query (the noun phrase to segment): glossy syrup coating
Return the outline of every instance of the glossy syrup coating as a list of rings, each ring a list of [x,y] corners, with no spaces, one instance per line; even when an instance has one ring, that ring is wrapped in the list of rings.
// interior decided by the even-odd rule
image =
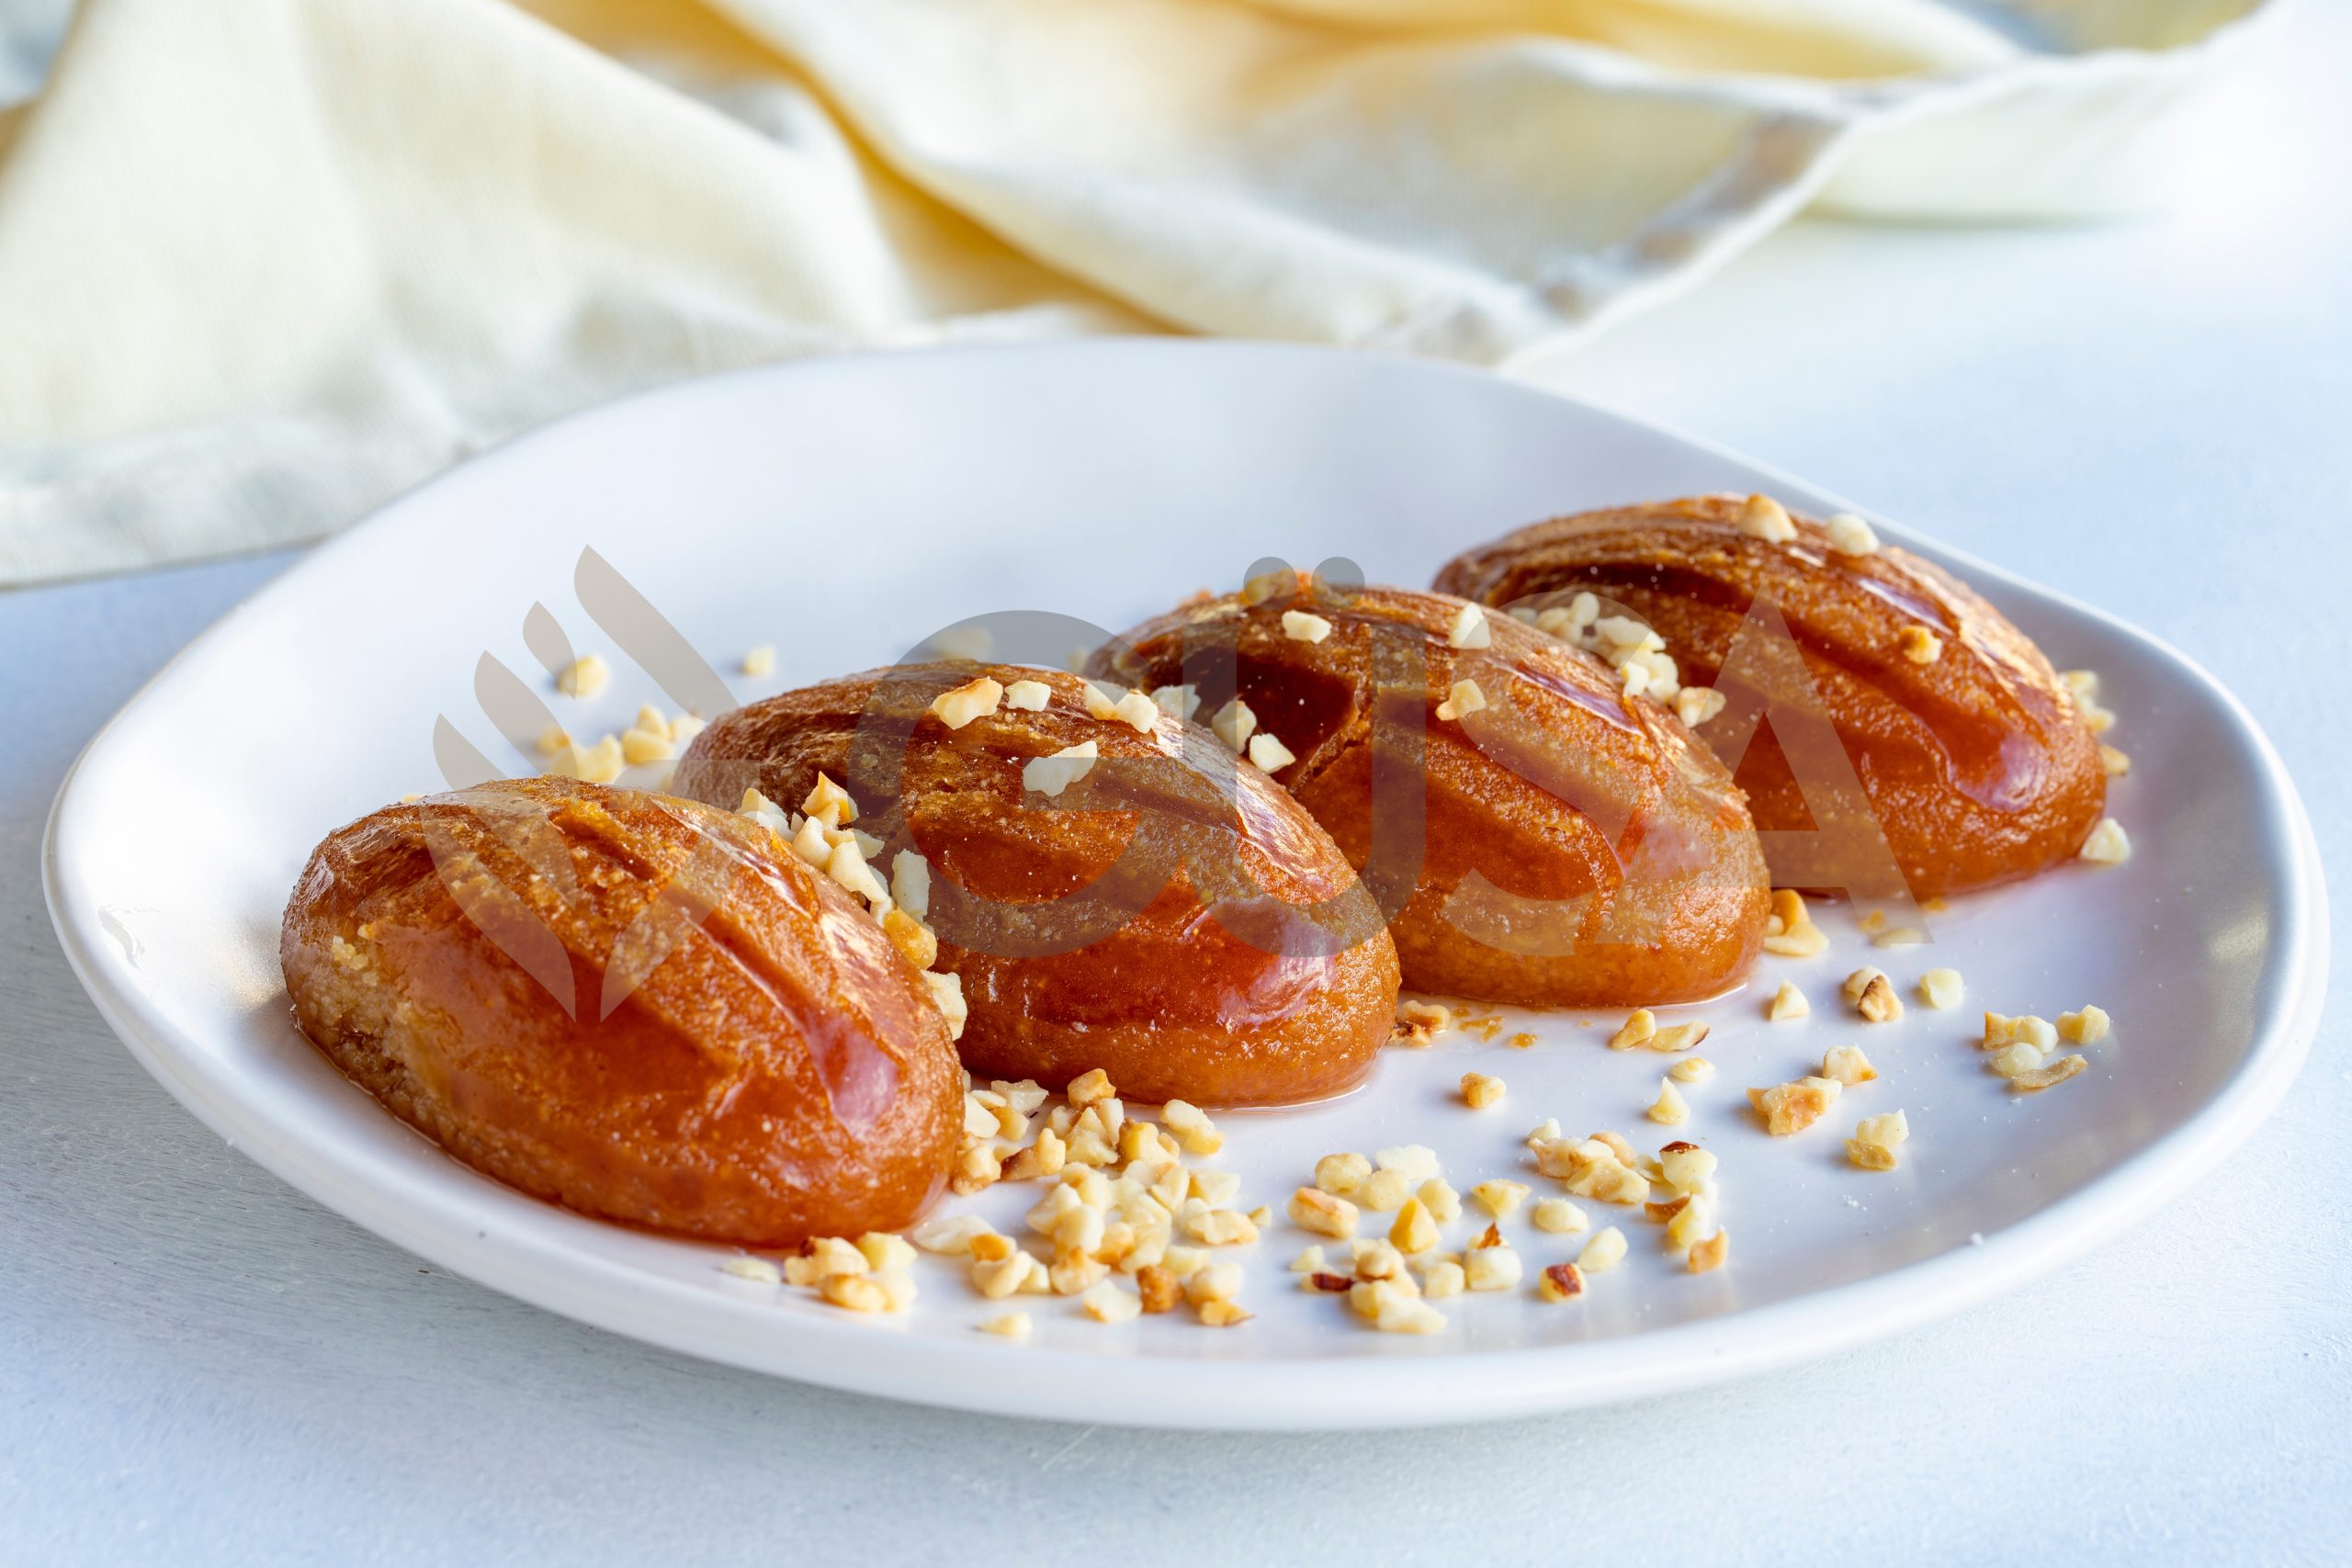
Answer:
[[[957,1047],[974,1076],[1060,1084],[1099,1066],[1128,1099],[1220,1105],[1285,1103],[1331,1095],[1358,1081],[1393,1030],[1398,976],[1395,950],[1334,843],[1287,795],[1197,727],[1158,713],[1151,734],[1089,714],[1078,676],[1017,666],[898,666],[792,691],[720,717],[699,735],[681,761],[673,786],[699,799],[733,805],[751,785],[788,809],[802,803],[820,772],[845,786],[858,806],[857,827],[884,840],[878,868],[910,847],[928,861],[932,887],[928,915],[942,942],[936,967],[960,976],[969,1015]],[[1042,710],[1009,705],[953,730],[927,708],[935,694],[985,675],[1006,686],[1031,680],[1050,689]],[[1101,761],[1055,797],[1024,787],[1028,761],[1091,741]],[[1333,902],[1329,931],[1292,918]]]
[[[1595,512],[1540,523],[1455,558],[1438,573],[1438,587],[1498,606],[1585,589],[1623,605],[1662,636],[1687,684],[1712,685],[1753,601],[1766,593],[1782,615],[1913,895],[1922,897],[1993,885],[2030,874],[2075,854],[2104,808],[2105,779],[2095,739],[2046,658],[2025,635],[1962,582],[1935,565],[1893,546],[1857,555],[1838,554],[1820,523],[1796,517],[1794,539],[1778,543],[1743,532],[1744,498],[1707,496]],[[1806,829],[1813,822],[1781,746],[1769,724],[1758,728],[1736,769],[1760,829]],[[1922,663],[1903,651],[1906,627],[1925,627],[1941,643],[1939,655]]]
[[[298,1026],[346,1076],[463,1163],[522,1190],[595,1217],[718,1242],[781,1247],[814,1235],[897,1229],[913,1220],[946,1182],[961,1128],[962,1084],[945,1025],[922,980],[859,903],[797,862],[758,824],[690,802],[570,780],[539,778],[498,783],[378,810],[320,843],[294,888],[282,925],[281,961]]]
[[[1770,909],[1761,853],[1741,797],[1718,762],[1658,704],[1623,696],[1619,680],[1600,660],[1497,614],[1484,616],[1487,647],[1455,649],[1448,640],[1464,602],[1435,594],[1379,587],[1330,592],[1300,577],[1261,581],[1245,592],[1190,604],[1130,631],[1096,657],[1105,672],[1151,685],[1196,681],[1210,716],[1237,690],[1261,727],[1296,756],[1274,775],[1386,893],[1391,929],[1409,987],[1447,995],[1532,1006],[1644,1005],[1710,997],[1735,984],[1757,953]],[[1421,775],[1422,854],[1407,899],[1379,863],[1381,845],[1410,839],[1409,783],[1382,795],[1378,778]],[[1439,716],[1455,682],[1476,682],[1487,706],[1458,717]],[[1288,611],[1328,620],[1330,633],[1315,642],[1290,634]]]

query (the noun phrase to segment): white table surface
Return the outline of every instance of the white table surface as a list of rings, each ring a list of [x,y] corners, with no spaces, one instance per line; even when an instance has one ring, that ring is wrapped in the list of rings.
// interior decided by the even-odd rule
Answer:
[[[178,646],[288,562],[283,555],[0,596],[0,665],[9,691],[0,786],[0,1561],[28,1562],[825,1561],[1513,1561],[2264,1562],[2341,1561],[2352,1516],[2352,1087],[2340,997],[2296,1090],[2230,1175],[2034,1287],[1927,1330],[1772,1376],[1597,1415],[1393,1435],[1204,1436],[987,1420],[773,1382],[606,1337],[423,1267],[247,1164],[170,1100],[105,1030],[58,954],[38,889],[37,846],[52,792],[89,734]],[[2341,83],[2352,17],[2305,4],[2267,41],[2195,199],[2176,218],[2116,226],[1986,231],[1800,225],[1681,303],[1623,325],[1543,379],[1721,439],[2146,626],[2214,669],[2256,710],[2298,778],[2332,869],[2352,864],[2352,755],[2340,686],[2352,646],[2352,209],[2337,189],[2352,125]],[[2352,968],[2352,912],[2336,919],[2336,991]],[[169,780],[158,780],[154,817],[130,830],[170,832]]]

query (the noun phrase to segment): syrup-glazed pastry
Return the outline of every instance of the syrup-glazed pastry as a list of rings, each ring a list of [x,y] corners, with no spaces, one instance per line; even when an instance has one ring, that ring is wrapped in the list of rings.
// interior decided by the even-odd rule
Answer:
[[[947,1181],[962,1123],[962,1085],[945,1022],[926,982],[858,900],[796,860],[761,824],[684,800],[564,779],[537,778],[492,784],[379,810],[330,835],[315,851],[294,889],[282,924],[281,962],[298,1027],[352,1080],[462,1162],[525,1191],[600,1218],[740,1246],[788,1246],[816,1235],[896,1229],[913,1219]]]
[[[1589,655],[1456,598],[1388,588],[1333,589],[1300,574],[1277,573],[1224,598],[1197,600],[1131,631],[1098,653],[1093,669],[1125,682],[1193,685],[1222,739],[1259,760],[1331,834],[1387,911],[1408,986],[1495,1002],[1551,1006],[1641,1005],[1708,997],[1734,984],[1756,954],[1770,911],[1761,853],[1740,795],[1721,766],[1664,707],[1625,695],[1616,673]]]
[[[1132,1100],[1233,1105],[1291,1102],[1336,1093],[1357,1081],[1393,1031],[1398,978],[1395,949],[1340,852],[1293,799],[1201,729],[1142,694],[1107,692],[1064,672],[961,663],[899,666],[794,690],[718,718],[694,740],[673,777],[680,793],[731,807],[753,788],[782,806],[806,805],[823,780],[844,787],[901,904],[924,917],[939,941],[936,966],[959,977],[966,1014],[957,1045],[974,1075],[1058,1085],[1098,1066]]]
[[[1911,894],[1922,897],[2018,879],[2075,854],[2102,813],[2106,780],[2096,740],[2069,689],[2029,638],[1956,577],[1903,549],[1880,546],[1859,519],[1793,518],[1770,499],[1709,496],[1593,512],[1537,524],[1457,557],[1438,573],[1437,587],[1495,606],[1559,605],[1586,591],[1623,608],[1661,636],[1684,681],[1730,691],[1739,682],[1720,674],[1744,623],[1763,600],[1783,618],[1813,687]],[[1735,769],[1760,829],[1797,833],[1815,826],[1780,731],[1793,721],[1782,715],[1747,736]],[[1772,849],[1777,880],[1811,880]],[[1719,739],[1715,725],[1702,725],[1702,739]]]

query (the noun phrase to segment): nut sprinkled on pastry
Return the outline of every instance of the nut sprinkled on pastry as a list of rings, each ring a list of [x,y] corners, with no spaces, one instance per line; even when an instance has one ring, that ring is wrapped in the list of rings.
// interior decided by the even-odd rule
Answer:
[[[1720,691],[1711,687],[1685,686],[1677,693],[1673,700],[1676,713],[1687,727],[1695,728],[1721,714],[1727,705],[1727,700]]]
[[[937,696],[930,705],[930,711],[950,729],[960,729],[978,718],[997,713],[1004,690],[1003,686],[992,678],[982,676]]]
[[[1246,702],[1236,696],[1227,702],[1211,720],[1211,729],[1236,754],[1242,754],[1257,727],[1257,716]]]
[[[1797,531],[1786,509],[1773,498],[1760,494],[1753,494],[1748,497],[1738,525],[1743,533],[1773,543],[1785,543],[1796,538]]]
[[[1454,721],[1469,714],[1484,710],[1487,705],[1482,690],[1475,680],[1464,679],[1453,682],[1447,698],[1440,704],[1435,711],[1438,720],[1448,722]]]
[[[1332,623],[1324,617],[1302,611],[1290,610],[1283,613],[1281,619],[1282,629],[1287,638],[1310,644],[1319,644],[1329,637],[1332,630]]]
[[[2104,772],[2110,777],[2120,777],[2129,773],[2132,764],[2130,755],[2112,745],[2102,742],[2098,748],[2098,753]]]
[[[1484,608],[1475,604],[1465,604],[1459,610],[1449,630],[1447,639],[1449,646],[1457,649],[1480,649],[1491,647],[1491,633],[1487,626]]]
[[[1905,626],[1898,635],[1898,648],[1904,657],[1913,663],[1924,665],[1935,663],[1942,655],[1943,640],[1931,629],[1924,626],[1913,625]]]
[[[1868,522],[1854,513],[1839,512],[1826,518],[1825,525],[1832,549],[1838,554],[1856,557],[1872,554],[1879,548],[1879,540]]]
[[[1099,755],[1097,742],[1088,740],[1060,750],[1047,756],[1030,759],[1022,768],[1022,780],[1025,790],[1057,798],[1091,771]]]
[[[1051,696],[1051,688],[1042,682],[1025,679],[1012,682],[1004,690],[1004,706],[1018,711],[1044,711]]]
[[[1278,772],[1296,761],[1295,755],[1276,738],[1270,733],[1259,732],[1248,741],[1248,754],[1250,761],[1262,772],[1270,774]]]

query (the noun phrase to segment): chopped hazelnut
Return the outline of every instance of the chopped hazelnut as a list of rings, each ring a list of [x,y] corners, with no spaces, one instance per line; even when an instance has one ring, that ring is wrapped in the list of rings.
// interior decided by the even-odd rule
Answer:
[[[899,908],[892,908],[883,917],[883,929],[895,947],[915,969],[927,970],[937,957],[938,946],[936,936],[921,921]]]
[[[1900,1019],[1904,1010],[1891,982],[1882,970],[1863,967],[1850,974],[1842,987],[1843,994],[1865,1020],[1874,1022],[1886,1022]]]
[[[952,730],[962,728],[978,718],[997,713],[1004,689],[1001,684],[991,678],[984,676],[939,695],[931,705],[930,711]]]
[[[1397,1212],[1397,1216],[1389,1232],[1389,1239],[1402,1253],[1412,1254],[1430,1251],[1438,1246],[1442,1238],[1437,1224],[1420,1200],[1417,1197],[1406,1201]]]
[[[1243,753],[1257,726],[1257,717],[1246,703],[1237,697],[1228,702],[1211,720],[1211,729],[1236,754]]]
[[[763,676],[772,672],[775,665],[775,650],[772,645],[761,645],[750,649],[743,656],[741,665],[741,674],[753,677]]]
[[[1657,1099],[1647,1108],[1646,1115],[1652,1122],[1667,1125],[1679,1125],[1688,1119],[1690,1109],[1688,1102],[1676,1088],[1670,1077],[1662,1077]]]
[[[2108,864],[2120,863],[2129,859],[2132,851],[2129,839],[2122,827],[2113,818],[2105,818],[2094,828],[2080,852],[2080,858],[2092,863]]]
[[[1240,1266],[1233,1264],[1202,1264],[1186,1278],[1185,1292],[1188,1301],[1196,1307],[1216,1301],[1229,1301],[1238,1295],[1243,1277]]]
[[[1667,1223],[1666,1240],[1668,1247],[1680,1251],[1703,1239],[1716,1228],[1712,1204],[1704,1197],[1691,1196],[1681,1201],[1681,1205]]]
[[[1250,761],[1262,772],[1270,774],[1282,770],[1296,761],[1295,755],[1276,738],[1270,733],[1261,732],[1250,738],[1247,750]]]
[[[1057,798],[1072,784],[1080,781],[1091,770],[1099,757],[1097,741],[1090,740],[1064,748],[1049,755],[1031,759],[1023,765],[1022,780],[1024,790]]]
[[[1789,542],[1797,536],[1797,531],[1788,513],[1781,503],[1769,496],[1756,494],[1749,496],[1739,523],[1741,532],[1753,537],[1774,543]]]
[[[1691,1247],[1687,1255],[1687,1266],[1690,1273],[1705,1273],[1722,1266],[1727,1258],[1728,1231],[1719,1229],[1713,1236]]]
[[[1139,691],[1128,691],[1113,705],[1113,717],[1127,726],[1140,735],[1148,736],[1155,734],[1161,711],[1159,705],[1148,694]]]
[[[1476,604],[1464,604],[1458,612],[1449,630],[1447,640],[1451,647],[1459,649],[1476,649],[1488,648],[1491,644],[1491,633],[1483,609]]]
[[[1080,1297],[1080,1306],[1089,1317],[1105,1324],[1131,1321],[1142,1312],[1143,1304],[1138,1295],[1122,1289],[1113,1280],[1105,1279],[1087,1288]]]
[[[1515,1211],[1528,1196],[1530,1190],[1525,1184],[1506,1179],[1495,1179],[1478,1183],[1470,1190],[1470,1196],[1491,1215],[1498,1218],[1506,1216]]]
[[[1709,721],[1722,713],[1727,705],[1727,700],[1720,691],[1713,688],[1683,686],[1674,699],[1675,712],[1686,726],[1694,728]]]
[[[1149,1265],[1139,1269],[1136,1276],[1140,1309],[1143,1314],[1157,1314],[1170,1311],[1182,1296],[1182,1286],[1174,1274],[1162,1266]]]
[[[1355,1193],[1371,1173],[1372,1163],[1361,1154],[1344,1153],[1325,1156],[1316,1165],[1316,1185],[1323,1191],[1338,1197]]]
[[[1506,1096],[1506,1085],[1502,1079],[1476,1072],[1463,1074],[1460,1083],[1460,1090],[1464,1102],[1473,1110],[1488,1109],[1500,1103]]]
[[[1423,1282],[1423,1292],[1426,1297],[1440,1298],[1461,1294],[1466,1287],[1466,1274],[1463,1263],[1447,1258],[1430,1265]]]
[[[1328,638],[1333,629],[1331,622],[1325,618],[1306,612],[1292,610],[1282,613],[1281,623],[1285,638],[1318,645]]]
[[[1051,695],[1051,689],[1046,683],[1031,679],[1014,681],[1004,688],[1003,706],[1017,711],[1042,711],[1046,707]]]
[[[1506,1291],[1517,1285],[1523,1275],[1523,1263],[1519,1255],[1508,1246],[1488,1246],[1471,1249],[1463,1259],[1465,1287],[1472,1292]]]
[[[1065,1098],[1071,1106],[1082,1109],[1115,1097],[1116,1091],[1104,1070],[1098,1067],[1090,1070],[1071,1081],[1065,1090]]]
[[[2132,764],[2130,756],[2122,750],[2109,744],[2101,742],[2098,747],[2098,754],[2104,773],[2109,777],[2122,777],[2130,773]]]
[[[1789,1136],[1811,1125],[1838,1098],[1843,1087],[1835,1079],[1812,1077],[1764,1089],[1751,1088],[1747,1092],[1750,1103],[1765,1123],[1767,1132],[1773,1136]]]
[[[1661,1053],[1677,1053],[1690,1049],[1704,1042],[1710,1032],[1710,1026],[1702,1022],[1688,1022],[1657,1029],[1644,1044],[1646,1049]]]
[[[1715,1069],[1712,1061],[1702,1057],[1690,1057],[1676,1064],[1670,1068],[1668,1076],[1676,1081],[1688,1084],[1706,1081],[1713,1076]]]
[[[2036,1044],[2021,1041],[1998,1049],[1991,1058],[1989,1064],[1993,1070],[2005,1077],[2014,1078],[2020,1074],[2038,1069],[2044,1064],[2045,1051]]]
[[[1685,1141],[1666,1145],[1659,1156],[1660,1172],[1665,1184],[1678,1193],[1693,1194],[1705,1190],[1718,1166],[1717,1156],[1710,1151]]]
[[[1810,1004],[1802,992],[1792,983],[1783,980],[1767,1005],[1767,1020],[1775,1022],[1809,1016]]]
[[[605,690],[610,680],[610,666],[601,655],[592,653],[580,658],[557,675],[556,682],[559,692],[582,700],[592,700]]]
[[[1291,1272],[1312,1273],[1327,1269],[1326,1250],[1319,1243],[1306,1247],[1295,1258],[1289,1266]]]
[[[1103,686],[1090,678],[1080,682],[1080,696],[1082,704],[1090,716],[1099,721],[1109,722],[1119,718],[1117,700],[1112,694],[1117,688]]]
[[[728,1258],[720,1264],[720,1271],[735,1278],[760,1283],[779,1284],[783,1280],[782,1272],[775,1262],[763,1258],[743,1256]]]
[[[1440,1163],[1434,1151],[1427,1146],[1416,1145],[1402,1145],[1376,1150],[1374,1158],[1374,1165],[1381,1169],[1396,1171],[1414,1181],[1423,1180],[1439,1174]]]
[[[1936,663],[1943,651],[1943,640],[1931,629],[1919,624],[1904,626],[1898,637],[1898,648],[1904,658],[1912,663],[1923,665]]]
[[[1879,549],[1879,540],[1868,522],[1854,513],[1840,512],[1830,515],[1825,523],[1831,548],[1838,554],[1849,556],[1867,556]]]
[[[1197,1304],[1195,1310],[1198,1320],[1205,1325],[1215,1327],[1234,1326],[1250,1320],[1253,1315],[1230,1299],[1218,1299]]]
[[[1848,1141],[1847,1151],[1850,1162],[1861,1168],[1883,1171],[1896,1169],[1899,1162],[1897,1148],[1908,1136],[1907,1119],[1900,1110],[1863,1119],[1857,1126],[1855,1135]]]
[[[1487,705],[1481,687],[1474,680],[1464,679],[1453,682],[1448,696],[1436,707],[1435,716],[1442,722],[1453,722],[1469,714],[1484,710]]]
[[[2079,1011],[2062,1013],[2056,1021],[2056,1032],[2059,1038],[2069,1043],[2079,1044],[2094,1043],[2107,1037],[2110,1027],[2110,1018],[2105,1010],[2095,1006],[2088,1006]]]
[[[1352,1236],[1357,1231],[1359,1213],[1355,1204],[1315,1187],[1301,1187],[1293,1194],[1287,1212],[1293,1223],[1312,1233],[1340,1238]]]
[[[1153,689],[1150,694],[1153,702],[1164,712],[1181,720],[1188,721],[1193,717],[1201,701],[1196,685],[1184,683],[1163,685]]]
[[[1612,1035],[1608,1043],[1611,1050],[1628,1050],[1646,1045],[1657,1032],[1654,1014],[1648,1009],[1636,1009],[1628,1017],[1625,1021]]]
[[[1879,1076],[1860,1047],[1852,1044],[1831,1047],[1824,1055],[1821,1076],[1849,1087],[1873,1080]]]
[[[1397,1004],[1396,1014],[1399,1024],[1423,1031],[1426,1037],[1443,1033],[1453,1028],[1455,1021],[1451,1009],[1443,1005],[1408,998]]]
[[[1963,979],[1957,970],[1946,967],[1931,969],[1921,976],[1917,983],[1917,994],[1924,1004],[1934,1010],[1946,1010],[1957,1005],[1964,993]]]
[[[1532,1223],[1538,1231],[1552,1234],[1565,1234],[1583,1231],[1589,1228],[1589,1221],[1584,1211],[1566,1199],[1550,1198],[1538,1201],[1531,1212]]]
[[[1379,1213],[1388,1213],[1398,1209],[1409,1194],[1413,1182],[1412,1178],[1400,1170],[1384,1169],[1375,1171],[1363,1181],[1357,1193],[1362,1207]]]
[[[1583,1273],[1577,1263],[1570,1262],[1548,1266],[1539,1273],[1537,1289],[1540,1296],[1544,1302],[1557,1303],[1573,1300],[1584,1293],[1585,1284]]]
[[[1603,1228],[1589,1240],[1576,1259],[1576,1266],[1587,1274],[1600,1272],[1615,1267],[1627,1254],[1627,1243],[1623,1232],[1614,1225]]]
[[[1018,1339],[1028,1337],[1033,1330],[1033,1322],[1026,1312],[1014,1311],[991,1317],[979,1325],[980,1331],[995,1337]]]
[[[2046,1051],[2058,1043],[2057,1030],[2047,1021],[2033,1015],[2007,1016],[1987,1010],[1984,1016],[1983,1049],[2013,1043],[2026,1043]]]
[[[968,1009],[963,995],[960,975],[925,970],[921,976],[930,992],[933,1004],[938,1007],[946,1023],[951,1040],[959,1039],[968,1017]]]
[[[823,1279],[818,1287],[820,1297],[831,1304],[858,1313],[883,1313],[898,1310],[892,1292],[881,1280],[863,1275],[832,1275]]]
[[[2047,1065],[2008,1076],[2010,1086],[2018,1090],[2030,1092],[2041,1090],[2076,1076],[2087,1067],[2086,1059],[2079,1055],[2069,1055]]]

